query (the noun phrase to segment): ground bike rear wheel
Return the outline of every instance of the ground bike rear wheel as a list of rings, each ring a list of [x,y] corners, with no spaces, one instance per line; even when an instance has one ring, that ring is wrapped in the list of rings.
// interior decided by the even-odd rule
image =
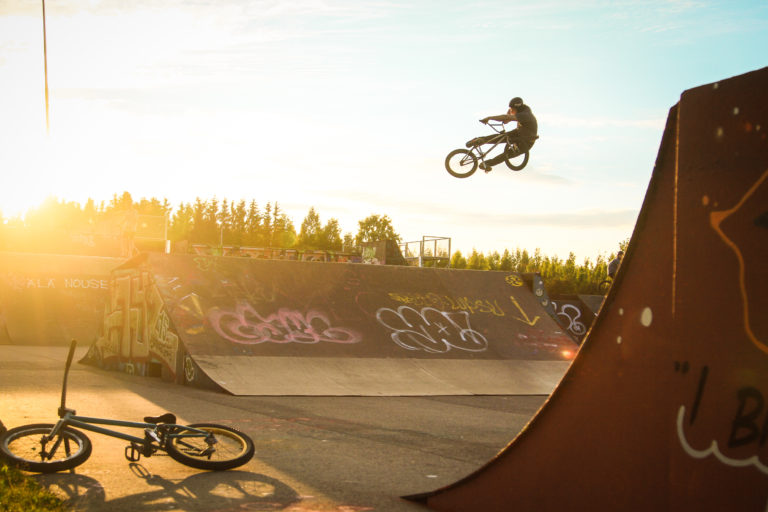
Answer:
[[[529,152],[525,152],[513,158],[509,158],[505,159],[505,163],[511,170],[518,171],[523,169],[527,165],[529,158]],[[505,148],[505,153],[512,150],[512,146],[508,142]]]
[[[48,440],[43,444],[42,440],[50,433],[54,426],[53,424],[29,424],[10,429],[0,436],[0,453],[10,463],[24,470],[42,473],[51,473],[71,469],[85,462],[91,454],[92,446],[88,437],[80,431],[66,427],[60,430],[56,436]],[[46,456],[42,454],[43,450],[48,452]]]
[[[477,170],[478,164],[476,155],[471,151],[464,149],[456,149],[448,154],[445,160],[445,166],[448,173],[457,178],[465,178],[470,176]]]
[[[187,425],[190,427],[214,434],[216,442],[213,446],[214,450],[211,454],[206,453],[210,446],[203,437],[184,437],[185,430],[176,430],[173,435],[168,437],[165,448],[169,456],[182,464],[199,469],[218,470],[225,470],[240,466],[248,462],[252,457],[255,451],[253,442],[248,436],[237,430],[226,426],[215,424],[202,423]]]

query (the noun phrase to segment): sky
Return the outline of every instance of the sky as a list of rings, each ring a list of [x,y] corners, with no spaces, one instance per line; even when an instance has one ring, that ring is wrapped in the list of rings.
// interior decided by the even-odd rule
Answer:
[[[45,1],[50,130],[46,124],[42,4],[32,0],[0,0],[0,210],[5,218],[21,215],[50,196],[83,204],[89,198],[105,202],[127,190],[135,198],[166,198],[175,207],[199,198],[279,204],[298,229],[312,206],[323,224],[337,218],[344,233],[357,234],[359,221],[371,215],[388,215],[404,242],[435,236],[450,237],[452,250],[491,252],[518,248],[564,258],[573,251],[580,260],[616,252],[619,243],[630,237],[651,175],[667,115],[684,90],[768,66],[768,1],[637,0],[611,1],[297,0],[51,0]],[[444,157],[473,137],[489,133],[479,118],[504,112],[511,97],[521,96],[537,116],[540,136],[523,171],[513,172],[502,166],[459,180],[444,169]]]

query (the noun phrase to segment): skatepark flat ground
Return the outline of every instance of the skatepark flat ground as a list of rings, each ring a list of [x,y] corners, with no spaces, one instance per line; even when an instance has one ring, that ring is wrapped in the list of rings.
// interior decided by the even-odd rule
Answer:
[[[82,415],[134,420],[167,412],[176,413],[180,423],[211,422],[235,426],[254,438],[257,453],[249,464],[227,472],[205,472],[182,466],[166,456],[156,456],[131,464],[123,457],[125,442],[93,433],[87,433],[94,445],[92,457],[72,472],[38,476],[39,481],[61,495],[70,497],[75,510],[145,511],[156,510],[202,511],[257,510],[320,511],[415,511],[427,509],[400,496],[429,491],[451,483],[482,466],[512,440],[546,400],[545,396],[319,397],[232,396],[163,382],[159,379],[136,377],[75,364],[70,372],[67,405]],[[67,348],[0,345],[0,418],[9,428],[28,423],[55,421]],[[76,359],[84,354],[86,347],[80,347]]]

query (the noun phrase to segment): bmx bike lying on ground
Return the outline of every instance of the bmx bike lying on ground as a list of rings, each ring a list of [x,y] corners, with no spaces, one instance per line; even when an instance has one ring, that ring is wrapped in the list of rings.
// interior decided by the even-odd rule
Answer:
[[[504,153],[514,147],[515,143],[510,137],[512,132],[505,132],[503,122],[488,122],[487,125],[491,127],[497,134],[486,137],[479,137],[467,143],[472,146],[468,149],[461,148],[451,151],[445,159],[445,166],[448,173],[457,178],[465,178],[471,176],[478,169],[478,161],[485,163],[485,157],[498,146],[503,144]],[[508,168],[514,171],[520,171],[527,165],[529,158],[529,152],[527,151],[513,157],[504,160]],[[474,141],[483,140],[479,145],[471,145]],[[537,135],[534,140],[538,139]]]
[[[248,462],[254,454],[254,444],[248,436],[230,427],[209,423],[182,425],[177,424],[175,415],[167,413],[157,417],[145,417],[143,422],[134,422],[91,417],[77,416],[75,410],[66,407],[67,378],[77,342],[73,340],[70,347],[65,367],[60,406],[58,410],[59,420],[56,424],[30,424],[9,429],[0,435],[0,455],[10,463],[24,470],[42,473],[52,473],[76,467],[87,460],[92,450],[91,442],[84,433],[71,427],[76,427],[128,441],[130,445],[125,448],[125,459],[134,462],[140,461],[141,456],[148,457],[162,450],[179,463],[195,468],[210,470],[224,470],[238,467]],[[98,425],[144,429],[144,436],[140,437],[97,426]]]

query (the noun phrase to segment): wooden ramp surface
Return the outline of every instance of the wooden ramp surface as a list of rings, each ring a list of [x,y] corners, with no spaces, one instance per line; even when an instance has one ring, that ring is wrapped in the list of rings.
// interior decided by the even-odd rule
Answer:
[[[768,511],[768,190],[768,67],[755,72],[685,91],[670,112],[656,164],[639,218],[618,276],[581,350],[552,396],[523,432],[493,460],[473,474],[445,488],[411,497],[438,511],[562,511],[567,510],[678,511]]]

